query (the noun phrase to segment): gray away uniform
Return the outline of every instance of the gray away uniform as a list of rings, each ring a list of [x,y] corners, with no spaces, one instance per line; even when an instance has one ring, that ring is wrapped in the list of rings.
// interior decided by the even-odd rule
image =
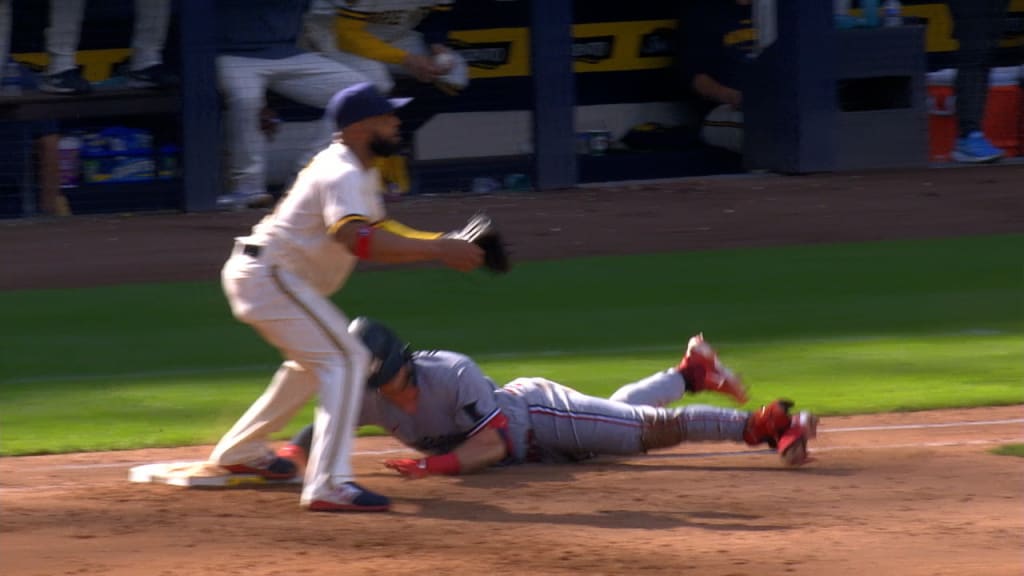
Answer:
[[[429,454],[441,454],[449,452],[497,418],[507,418],[508,426],[504,433],[509,452],[506,462],[578,460],[602,454],[631,455],[688,441],[742,441],[748,415],[745,411],[700,405],[672,408],[656,407],[683,397],[685,389],[683,378],[674,367],[622,387],[609,399],[593,397],[541,377],[518,378],[500,388],[484,374],[471,358],[452,351],[419,351],[413,355],[414,376],[419,392],[416,414],[407,414],[376,393],[369,391],[364,395],[360,424],[381,426],[405,445]]]

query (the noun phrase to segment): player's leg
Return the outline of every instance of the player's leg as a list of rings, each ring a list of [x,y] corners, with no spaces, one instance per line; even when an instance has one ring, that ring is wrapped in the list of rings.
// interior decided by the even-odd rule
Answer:
[[[266,390],[220,440],[211,453],[209,461],[237,473],[257,473],[269,478],[289,478],[295,475],[295,468],[283,466],[275,461],[265,442],[270,434],[283,428],[291,419],[318,392],[318,383],[313,373],[304,369],[294,361],[285,361],[278,369]],[[270,341],[276,330],[288,331],[305,329],[301,323],[288,327],[296,321],[285,321],[269,331],[266,337]]]
[[[611,396],[609,400],[634,405],[665,406],[682,398],[686,390],[686,383],[678,368],[671,368],[656,373],[637,381],[622,386]]]
[[[337,17],[333,14],[325,14],[309,13],[304,18],[304,25],[302,41],[305,47],[341,64],[345,68],[356,71],[367,81],[371,82],[383,93],[388,94],[393,87],[394,82],[385,63],[348,52],[340,51],[337,47],[336,36],[338,32],[335,26]]]
[[[229,167],[232,193],[218,198],[218,203],[228,207],[267,201],[271,198],[266,192],[265,157],[265,138],[259,127],[259,114],[264,106],[267,76],[280,66],[278,60],[249,58],[227,55],[216,57],[217,78],[225,105],[226,127],[229,151]]]
[[[45,42],[48,61],[47,73],[40,78],[39,89],[44,92],[62,94],[85,94],[91,92],[92,88],[91,84],[83,78],[76,64],[76,54],[79,44],[86,0],[50,0],[50,9],[49,24],[45,31]]]
[[[157,88],[165,88],[177,85],[180,81],[179,77],[163,64],[163,54],[170,22],[171,8],[170,0],[136,0],[132,40],[132,54],[128,74],[131,84],[138,87]]]
[[[328,299],[322,296],[293,274],[279,269],[273,272],[273,282],[305,319],[306,327],[300,333],[291,332],[285,333],[277,327],[278,321],[263,322],[261,326],[276,333],[267,339],[292,360],[314,375],[318,385],[319,401],[315,413],[313,434],[300,502],[304,506],[313,511],[383,511],[389,508],[388,499],[363,488],[355,483],[351,460],[355,434],[371,355],[360,340],[348,332],[349,319]]]
[[[612,400],[638,405],[664,406],[678,400],[687,392],[691,393],[707,391],[719,392],[730,396],[741,404],[746,402],[747,398],[746,390],[740,378],[731,370],[720,362],[714,349],[698,334],[690,339],[684,356],[677,367],[660,372],[636,382],[625,385],[619,389],[611,396]]]
[[[321,54],[307,53],[284,59],[287,65],[276,71],[270,80],[269,89],[296,102],[321,109],[325,108],[336,92],[345,88],[368,80],[367,76],[356,70],[332,60]],[[324,115],[319,121],[320,125],[297,158],[296,163],[297,170],[305,166],[316,153],[329,145],[337,128],[334,119]]]
[[[630,455],[673,446],[686,442],[719,441],[744,442],[749,445],[768,443],[777,448],[789,465],[806,462],[806,440],[814,437],[817,419],[808,413],[789,414],[791,403],[775,402],[754,412],[700,405],[671,409],[631,405],[586,395],[555,383],[538,379],[521,379],[518,392],[527,399],[535,442],[542,452],[580,456],[591,454]],[[794,448],[802,448],[803,457],[791,457]]]
[[[163,63],[163,53],[169,24],[171,9],[170,0],[135,0],[135,11],[133,24],[132,47],[132,55],[130,65],[130,71],[137,71]]]
[[[47,70],[48,75],[58,74],[76,68],[76,54],[80,40],[82,23],[84,18],[85,0],[50,0],[50,7],[49,24],[45,31],[45,44],[49,59]]]

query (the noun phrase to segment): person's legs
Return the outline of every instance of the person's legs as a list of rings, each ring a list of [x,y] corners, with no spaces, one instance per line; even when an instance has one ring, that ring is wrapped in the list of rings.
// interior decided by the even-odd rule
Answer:
[[[225,117],[229,155],[229,170],[232,192],[217,199],[220,204],[246,204],[259,201],[265,202],[271,197],[266,193],[265,170],[265,137],[260,130],[259,116],[264,104],[268,76],[281,67],[281,62],[276,60],[249,58],[225,55],[216,58],[218,81],[225,106]]]
[[[953,155],[956,160],[964,162],[985,162],[998,159],[1003,153],[985,138],[981,129],[989,87],[988,79],[992,53],[999,41],[1008,9],[1008,0],[951,0],[949,4],[954,20],[954,33],[960,44],[957,56],[958,66],[955,87],[959,137]]]
[[[277,69],[269,78],[269,89],[287,98],[308,106],[324,109],[335,93],[349,86],[369,80],[362,73],[320,54],[308,53],[285,59],[287,66]],[[321,120],[321,128],[296,160],[296,171],[306,165],[316,153],[329,145],[337,128],[333,119],[325,116]]]
[[[80,39],[82,22],[84,18],[85,0],[50,0],[49,24],[45,32],[45,45],[49,60],[46,74],[40,78],[39,89],[44,92],[63,94],[85,94],[92,90],[91,84],[82,77],[76,65],[76,54]]]
[[[45,45],[49,58],[47,70],[48,75],[58,74],[76,68],[76,54],[79,44],[86,0],[50,0],[49,24],[45,32]]]
[[[135,0],[135,9],[132,40],[132,55],[129,70],[137,71],[152,67],[163,63],[163,51],[165,46],[171,11],[170,0]]]
[[[237,461],[249,458],[269,460],[275,459],[265,445],[266,436],[282,427],[314,394],[319,393],[312,444],[300,503],[313,510],[382,510],[387,508],[388,500],[354,485],[351,452],[370,356],[364,345],[347,331],[348,320],[335,305],[293,274],[275,267],[256,275],[237,268],[239,264],[234,258],[225,266],[224,287],[237,318],[250,324],[287,359],[266,391],[224,437],[215,449],[209,460],[229,468]]]

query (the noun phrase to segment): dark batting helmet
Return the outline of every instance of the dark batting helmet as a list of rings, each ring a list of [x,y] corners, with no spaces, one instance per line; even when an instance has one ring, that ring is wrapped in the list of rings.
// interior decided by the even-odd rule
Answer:
[[[398,372],[412,357],[412,352],[408,344],[389,328],[381,323],[366,317],[358,317],[349,324],[349,332],[359,338],[371,353],[372,357],[367,383],[368,389],[376,389],[393,378]]]

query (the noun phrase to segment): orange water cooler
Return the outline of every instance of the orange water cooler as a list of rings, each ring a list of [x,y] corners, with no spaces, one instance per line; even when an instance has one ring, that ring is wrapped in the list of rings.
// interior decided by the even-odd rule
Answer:
[[[929,142],[929,159],[934,162],[950,161],[957,135],[956,103],[955,99],[954,86],[956,75],[956,69],[944,69],[934,72],[928,73],[927,79]]]
[[[1019,155],[1021,138],[1020,130],[1021,122],[1021,92],[1018,67],[1001,67],[991,69],[989,91],[983,121],[983,131],[993,145],[1002,149],[1007,156]]]
[[[1024,77],[1024,66],[992,68],[989,78],[989,90],[981,129],[993,145],[1002,149],[1007,156],[1024,155],[1024,108],[1021,82]],[[945,69],[927,74],[927,85],[929,120],[929,157],[931,161],[948,161],[958,135],[958,126],[956,114],[955,69]]]

